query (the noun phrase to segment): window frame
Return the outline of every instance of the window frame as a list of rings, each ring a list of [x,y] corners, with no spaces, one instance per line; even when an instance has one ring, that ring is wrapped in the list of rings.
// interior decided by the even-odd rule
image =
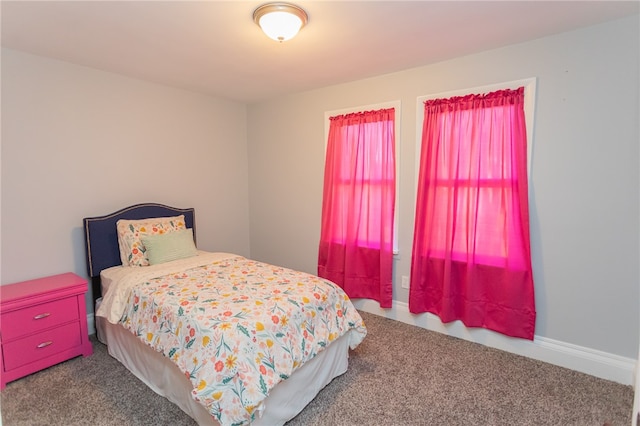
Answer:
[[[475,94],[484,94],[507,89],[515,90],[520,87],[524,87],[524,107],[526,131],[527,143],[527,178],[530,183],[531,180],[532,158],[534,135],[536,92],[536,77],[470,88],[439,93],[428,95],[418,96],[416,103],[416,148],[415,165],[414,188],[415,199],[417,199],[419,182],[420,164],[422,145],[422,134],[424,119],[424,102],[428,100],[437,99],[444,99]],[[485,255],[483,263],[489,265],[499,265],[503,259]],[[531,199],[531,191],[532,185],[528,185],[529,199]],[[459,253],[462,257],[455,260],[462,260],[467,254]]]

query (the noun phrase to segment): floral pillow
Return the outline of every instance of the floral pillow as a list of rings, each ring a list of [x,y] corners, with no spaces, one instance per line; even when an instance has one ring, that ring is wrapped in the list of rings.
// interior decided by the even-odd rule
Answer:
[[[124,219],[118,220],[116,226],[121,260],[123,266],[147,266],[150,264],[146,252],[147,251],[141,240],[142,236],[160,235],[182,229],[186,229],[184,215],[172,217],[153,218],[137,220],[128,220]]]

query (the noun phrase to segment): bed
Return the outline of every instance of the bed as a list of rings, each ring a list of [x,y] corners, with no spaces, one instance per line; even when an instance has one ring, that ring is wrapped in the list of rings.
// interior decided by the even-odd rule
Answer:
[[[108,347],[108,352],[149,387],[177,405],[200,425],[254,424],[280,425],[294,417],[332,380],[347,371],[349,350],[354,348],[366,337],[366,328],[362,319],[344,292],[337,285],[316,276],[253,260],[231,253],[215,253],[198,250],[196,243],[195,212],[193,208],[182,209],[154,203],[145,203],[127,207],[110,214],[83,219],[88,270],[94,298],[98,339]]]

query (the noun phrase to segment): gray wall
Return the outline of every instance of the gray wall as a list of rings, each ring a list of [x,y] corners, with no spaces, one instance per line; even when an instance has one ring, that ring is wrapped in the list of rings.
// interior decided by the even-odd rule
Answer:
[[[399,255],[395,258],[394,301],[407,302],[408,292],[400,287],[400,275],[409,275],[415,203],[416,100],[418,96],[536,77],[537,94],[530,189],[532,246],[537,309],[537,335],[635,359],[638,351],[639,317],[639,139],[638,122],[639,28],[637,16],[593,27],[423,67],[290,96],[248,107],[248,121],[251,254],[254,258],[315,273],[320,225],[324,153],[324,111],[401,99],[401,134],[397,148],[399,168]]]
[[[11,50],[2,49],[2,133],[1,280],[3,284],[69,271],[87,277],[82,224],[83,217],[106,214],[131,204],[146,202],[157,202],[180,207],[195,207],[198,244],[200,249],[226,251],[249,255],[247,146],[246,137],[246,105],[234,103]],[[89,313],[94,308],[87,303]]]
[[[532,77],[538,78],[531,184],[532,243],[538,317],[537,335],[636,359],[638,347],[639,168],[638,119],[639,34],[637,16],[615,22],[419,68],[294,95],[251,106],[239,104],[14,51],[2,49],[1,240],[0,280],[2,284],[70,270],[86,277],[81,220],[86,216],[103,214],[133,203],[149,201],[196,208],[200,249],[230,251],[309,272],[316,272],[324,156],[324,111],[401,99],[401,133],[398,143],[400,193],[399,214],[399,253],[395,262],[394,300],[407,302],[407,291],[400,288],[400,275],[409,275],[415,192],[416,100],[418,96]]]

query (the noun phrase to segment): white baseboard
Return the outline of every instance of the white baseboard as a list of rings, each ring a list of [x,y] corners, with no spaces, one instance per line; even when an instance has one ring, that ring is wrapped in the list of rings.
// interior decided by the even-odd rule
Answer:
[[[391,309],[382,309],[376,301],[365,299],[354,299],[354,304],[357,309],[370,313],[399,321],[444,334],[538,360],[570,369],[626,385],[635,385],[635,378],[636,360],[601,351],[543,337],[535,336],[533,341],[509,337],[489,330],[478,328],[468,329],[459,321],[443,324],[437,316],[429,313],[419,314],[411,314],[406,303],[394,301]]]
[[[95,329],[95,317],[93,313],[89,313],[91,314],[87,314],[87,322],[88,334],[90,335],[95,334],[96,330]]]

